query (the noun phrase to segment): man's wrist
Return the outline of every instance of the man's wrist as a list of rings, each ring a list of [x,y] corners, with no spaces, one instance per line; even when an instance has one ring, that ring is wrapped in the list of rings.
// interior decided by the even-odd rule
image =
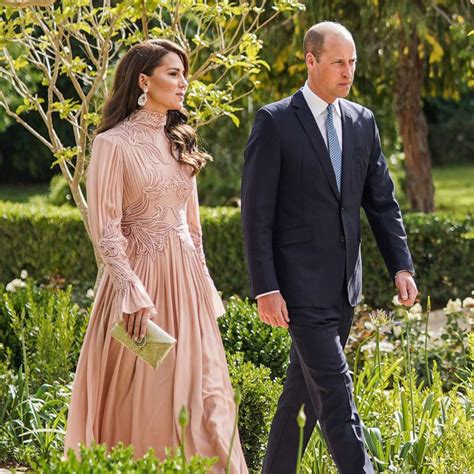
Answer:
[[[400,273],[408,273],[413,277],[415,274],[414,270],[403,269],[396,272],[394,276],[394,280]]]
[[[280,293],[280,290],[273,290],[271,291],[259,294],[254,298],[257,300],[262,297],[268,295],[278,293]]]

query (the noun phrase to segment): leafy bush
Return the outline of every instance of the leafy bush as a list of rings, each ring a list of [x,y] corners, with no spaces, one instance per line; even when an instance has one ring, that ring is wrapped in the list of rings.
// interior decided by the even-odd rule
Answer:
[[[213,464],[216,462],[216,458],[207,458],[195,456],[188,460],[184,460],[181,449],[167,452],[166,459],[159,461],[151,448],[144,457],[137,460],[134,459],[132,447],[119,444],[108,452],[105,445],[95,445],[89,448],[81,446],[80,453],[80,461],[73,451],[69,450],[67,460],[62,460],[59,453],[51,460],[38,462],[35,467],[35,472],[39,473],[70,474],[103,474],[107,473],[114,474],[118,472],[132,474],[154,473],[159,474],[175,474],[186,472],[190,474],[207,474],[211,472]]]
[[[71,195],[69,186],[65,178],[60,174],[55,174],[52,178],[49,184],[49,191],[47,199],[48,203],[55,206],[60,206],[64,204],[74,204],[74,200],[73,200]]]
[[[281,384],[276,381],[272,381],[270,377],[270,369],[262,366],[256,367],[250,362],[245,362],[243,353],[227,354],[227,358],[232,385],[240,390],[242,398],[239,419],[239,433],[246,461],[251,472],[260,471],[265,453],[270,426],[282,388]]]
[[[11,359],[15,367],[22,365],[33,386],[38,387],[45,383],[53,384],[60,380],[64,382],[69,381],[71,372],[75,367],[79,354],[88,319],[88,309],[82,309],[76,304],[72,302],[72,287],[65,290],[50,288],[38,288],[29,281],[24,287],[17,287],[15,291],[1,292],[2,296],[0,302],[0,342],[6,345],[11,351]]]
[[[49,192],[47,198],[47,203],[56,206],[61,206],[65,204],[68,204],[72,206],[76,206],[74,200],[72,196],[70,188],[66,180],[62,174],[55,174],[52,178],[49,184]],[[81,188],[85,196],[86,190],[85,186],[81,180]]]
[[[241,352],[245,361],[249,361],[258,366],[263,365],[270,368],[272,378],[284,378],[289,361],[289,351],[291,343],[287,330],[280,328],[273,328],[260,321],[255,304],[251,304],[247,298],[244,302],[238,297],[233,296],[228,302],[225,315],[218,319],[219,326],[225,349],[230,353]]]
[[[15,377],[10,379],[5,391],[0,392],[0,462],[17,462],[30,464],[38,459],[49,460],[51,454],[62,451],[68,407],[70,396],[70,387],[56,383],[52,385],[44,384],[33,393],[24,372],[21,368]]]
[[[18,275],[22,269],[27,269],[34,278],[39,279],[61,274],[68,281],[92,285],[96,275],[96,268],[92,248],[77,210],[66,206],[59,208],[51,206],[36,207],[29,205],[0,203],[0,261],[4,262],[0,270],[0,281],[7,282]],[[474,239],[468,235],[473,228],[474,219],[470,217],[460,220],[436,215],[408,214],[404,218],[417,273],[417,282],[422,293],[426,294],[428,289],[433,296],[433,305],[441,305],[450,298],[467,295],[474,277],[474,267],[467,262],[474,261]],[[248,296],[248,280],[244,255],[239,208],[200,208],[208,266],[218,288],[227,296],[237,294],[243,297]],[[364,284],[365,302],[373,306],[385,306],[392,298],[394,290],[365,218],[362,223],[363,247]]]

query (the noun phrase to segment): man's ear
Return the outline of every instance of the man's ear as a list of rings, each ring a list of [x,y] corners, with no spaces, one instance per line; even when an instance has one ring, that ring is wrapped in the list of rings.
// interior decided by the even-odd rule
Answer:
[[[315,57],[311,52],[307,52],[305,57],[305,61],[308,68],[313,68],[316,63],[317,62]]]

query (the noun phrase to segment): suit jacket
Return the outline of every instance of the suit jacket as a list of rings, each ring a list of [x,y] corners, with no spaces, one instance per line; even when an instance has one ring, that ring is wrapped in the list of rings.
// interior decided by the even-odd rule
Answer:
[[[340,100],[343,136],[343,165],[341,194],[339,194],[334,173],[326,145],[301,90],[292,96],[266,106],[258,111],[246,149],[241,193],[243,230],[252,296],[279,289],[289,306],[329,307],[336,302],[346,284],[350,304],[355,305],[360,301],[362,286],[360,208],[364,209],[387,267],[392,277],[400,270],[414,270],[399,206],[394,196],[394,188],[381,147],[379,134],[372,112],[361,105],[345,100]]]

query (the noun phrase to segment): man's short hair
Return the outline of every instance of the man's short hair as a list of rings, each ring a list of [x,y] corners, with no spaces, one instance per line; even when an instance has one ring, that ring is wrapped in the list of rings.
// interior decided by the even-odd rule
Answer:
[[[326,35],[331,33],[339,35],[351,40],[353,40],[352,35],[349,30],[339,23],[328,21],[324,21],[314,25],[305,33],[303,46],[305,58],[307,53],[312,53],[315,57],[317,61],[319,61],[324,47],[324,40]]]

